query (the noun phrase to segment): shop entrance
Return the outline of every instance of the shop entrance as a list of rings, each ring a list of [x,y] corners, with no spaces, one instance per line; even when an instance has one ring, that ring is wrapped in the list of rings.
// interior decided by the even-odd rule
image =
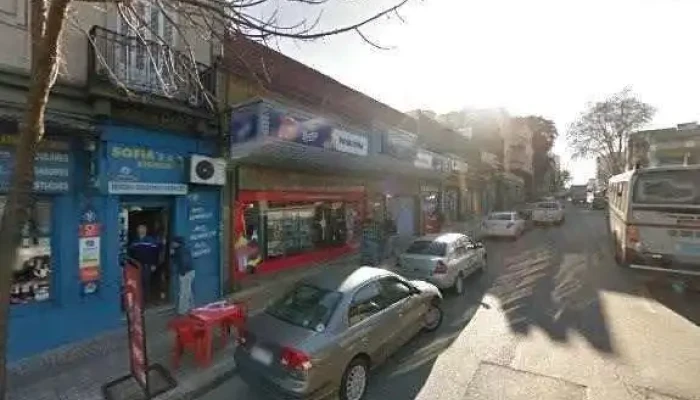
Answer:
[[[129,203],[121,203],[120,222],[120,229],[121,249],[122,253],[137,260],[143,266],[142,277],[145,306],[156,306],[170,303],[171,272],[169,266],[169,251],[171,223],[171,212],[168,204],[150,203]]]

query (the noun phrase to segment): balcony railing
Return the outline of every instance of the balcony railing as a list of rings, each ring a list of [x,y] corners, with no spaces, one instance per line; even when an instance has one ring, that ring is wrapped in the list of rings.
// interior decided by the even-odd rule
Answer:
[[[155,95],[181,101],[193,107],[207,107],[216,92],[216,74],[214,68],[192,60],[189,55],[154,41],[144,41],[137,37],[124,35],[96,26],[90,30],[91,42],[89,46],[91,73],[96,78],[109,81],[115,85],[137,93]]]

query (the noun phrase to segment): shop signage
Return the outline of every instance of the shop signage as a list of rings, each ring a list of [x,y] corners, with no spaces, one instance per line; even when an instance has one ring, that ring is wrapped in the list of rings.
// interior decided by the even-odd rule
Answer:
[[[424,183],[420,185],[420,192],[423,193],[436,193],[440,191],[439,187],[435,186],[436,185],[426,184]]]
[[[218,245],[219,239],[219,229],[220,225],[216,211],[218,207],[218,201],[219,193],[216,191],[209,190],[207,191],[197,191],[188,195],[189,207],[189,219],[190,225],[189,240],[189,244],[193,258],[196,259],[213,254]]]
[[[97,223],[87,223],[79,225],[79,264],[80,278],[81,282],[85,284],[97,281],[100,277],[100,232],[101,226]]]
[[[389,131],[384,136],[384,144],[383,149],[385,153],[398,159],[412,162],[416,159],[417,147],[416,149],[417,136],[410,133],[401,131]]]
[[[129,352],[129,359],[131,372],[132,376],[145,392],[149,394],[148,367],[145,328],[143,312],[143,297],[141,281],[140,265],[134,260],[127,259],[123,268],[124,280],[124,294],[125,308],[128,326]]]
[[[72,157],[69,143],[61,141],[43,140],[40,145],[35,157],[34,170],[34,191],[44,193],[64,193],[70,191],[71,185],[71,171]],[[18,139],[18,135],[0,135],[0,193],[9,190],[10,181],[15,165],[15,146]]]
[[[108,143],[106,148],[107,154],[107,191],[112,194],[142,194],[165,195],[180,195],[187,194],[188,189],[185,163],[185,157],[180,154],[165,150],[154,150],[150,148],[124,145],[116,143]]]
[[[278,110],[268,110],[268,123],[269,135],[274,137],[308,146],[322,148],[362,156],[369,155],[369,142],[366,136],[347,132],[336,128],[333,123],[323,118],[307,118]]]
[[[418,149],[416,155],[414,162],[414,166],[418,168],[427,169],[433,169],[433,154],[424,150]]]
[[[233,145],[247,142],[257,137],[258,131],[258,105],[250,105],[252,106],[243,107],[233,110],[229,130],[231,145]]]
[[[433,154],[432,159],[432,167],[435,171],[448,172],[448,159],[445,157],[441,155],[437,154]]]

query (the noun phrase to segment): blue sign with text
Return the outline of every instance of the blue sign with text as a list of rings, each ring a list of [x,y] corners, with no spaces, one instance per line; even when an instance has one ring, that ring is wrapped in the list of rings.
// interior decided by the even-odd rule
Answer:
[[[219,204],[219,192],[215,190],[198,190],[188,195],[189,207],[189,236],[187,239],[189,244],[193,259],[199,259],[209,257],[216,256],[219,243],[219,239],[220,219],[218,214]]]
[[[108,143],[106,148],[107,156],[107,170],[108,192],[114,194],[187,194],[185,157],[181,154],[172,151],[155,149],[117,143]]]
[[[72,157],[69,144],[67,142],[47,141],[42,142],[40,149],[36,152],[34,167],[34,191],[44,193],[64,193],[70,191],[72,178]],[[10,138],[14,140],[15,135],[4,135],[0,140],[1,143],[0,148],[0,193],[9,190],[10,182],[15,165],[15,148],[11,145],[3,145],[6,143],[12,143],[10,139],[6,140],[3,138]]]

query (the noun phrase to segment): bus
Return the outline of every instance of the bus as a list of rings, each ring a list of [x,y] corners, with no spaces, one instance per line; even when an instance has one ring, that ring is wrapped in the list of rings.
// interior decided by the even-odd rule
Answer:
[[[659,271],[677,274],[700,276],[700,165],[692,166],[667,166],[632,170],[612,177],[609,181],[607,190],[608,200],[608,224],[614,247],[615,261],[621,266],[644,270]]]

